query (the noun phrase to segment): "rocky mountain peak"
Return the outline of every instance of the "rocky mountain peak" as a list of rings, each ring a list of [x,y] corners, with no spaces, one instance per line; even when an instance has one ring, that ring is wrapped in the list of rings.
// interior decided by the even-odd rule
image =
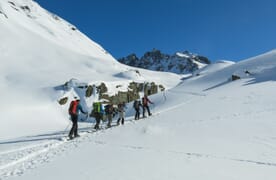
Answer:
[[[172,72],[180,74],[189,73],[191,73],[207,65],[208,64],[210,64],[210,60],[206,57],[199,55],[188,52],[190,51],[177,52],[172,55],[166,54],[157,49],[153,49],[153,50],[147,52],[140,58],[139,58],[133,53],[125,57],[119,59],[118,61],[122,63],[127,65],[146,69],[158,71]]]

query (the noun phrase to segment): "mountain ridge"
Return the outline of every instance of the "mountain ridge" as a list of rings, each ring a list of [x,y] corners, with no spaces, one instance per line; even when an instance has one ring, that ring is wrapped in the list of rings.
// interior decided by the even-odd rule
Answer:
[[[181,52],[177,52],[171,55],[163,53],[159,50],[158,49],[154,49],[152,50],[147,52],[140,58],[137,57],[135,53],[133,53],[125,57],[119,58],[118,61],[122,63],[130,66],[142,68],[156,71],[171,72],[179,74],[183,74],[192,73],[197,70],[202,68],[211,63],[211,61],[206,57],[192,53],[188,51]]]

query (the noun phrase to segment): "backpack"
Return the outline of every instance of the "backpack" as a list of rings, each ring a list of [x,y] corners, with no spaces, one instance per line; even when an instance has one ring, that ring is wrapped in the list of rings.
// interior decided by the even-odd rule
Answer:
[[[120,112],[124,112],[124,104],[118,104],[118,106],[117,110]]]
[[[147,106],[149,102],[151,103],[147,97],[143,97],[142,100],[142,104],[143,106]]]
[[[110,105],[107,105],[103,108],[105,109],[105,113],[108,114],[112,113],[113,109],[114,108]]]
[[[147,101],[145,97],[143,97],[142,100],[143,105],[146,105],[147,103]]]
[[[97,113],[101,112],[101,103],[99,102],[94,102],[93,105],[93,111],[95,112],[99,112]]]
[[[68,110],[70,115],[76,115],[77,113],[77,111],[78,101],[72,101],[70,104],[69,109],[70,110]]]
[[[138,109],[139,107],[139,101],[135,100],[134,103],[134,108]]]

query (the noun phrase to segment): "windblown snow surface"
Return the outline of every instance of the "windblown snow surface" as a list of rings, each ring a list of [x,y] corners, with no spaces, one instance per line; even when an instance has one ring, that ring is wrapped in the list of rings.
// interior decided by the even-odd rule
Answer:
[[[1,58],[0,84],[1,92],[0,163],[0,179],[27,180],[72,179],[89,180],[94,179],[101,180],[181,180],[185,179],[196,180],[238,180],[243,179],[258,180],[262,179],[271,180],[276,179],[276,98],[275,94],[276,82],[276,50],[236,63],[221,61],[198,72],[198,76],[186,78],[180,82],[181,77],[177,75],[139,70],[142,75],[138,76],[132,68],[118,64],[111,55],[98,45],[87,38],[78,31],[67,30],[67,23],[63,20],[58,23],[34,2],[26,0],[17,0],[12,3],[2,0],[0,4],[0,34],[2,43],[0,44]],[[154,115],[135,121],[133,115],[132,103],[128,104],[125,125],[117,126],[91,133],[94,123],[80,122],[79,132],[81,136],[71,141],[65,141],[70,125],[65,107],[60,107],[55,100],[61,95],[53,89],[74,77],[81,82],[89,83],[99,81],[109,82],[112,88],[115,81],[124,83],[134,79],[142,81],[153,80],[165,84],[167,88],[166,92],[149,97],[154,103],[150,107]],[[22,9],[17,11],[13,9],[26,5],[33,8],[29,17]],[[81,96],[82,103],[86,105],[91,100]],[[231,81],[232,74],[242,77],[238,80]],[[72,46],[81,38],[79,46]],[[81,95],[73,89],[69,93]],[[48,24],[47,28],[39,26]],[[116,124],[117,116],[112,123]],[[106,127],[105,121],[101,126]],[[32,12],[36,9],[37,13]]]

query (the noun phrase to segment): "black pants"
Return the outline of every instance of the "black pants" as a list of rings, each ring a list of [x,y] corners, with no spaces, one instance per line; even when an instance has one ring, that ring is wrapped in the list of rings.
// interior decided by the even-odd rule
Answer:
[[[118,126],[120,124],[120,120],[123,126],[124,124],[124,118],[118,118],[117,123]]]
[[[72,123],[72,127],[69,134],[69,137],[72,137],[74,133],[75,138],[77,135],[78,137],[78,115],[71,115],[71,119],[73,124]]]
[[[149,116],[151,116],[151,113],[148,105],[144,105],[143,108],[143,117],[145,117],[145,111],[147,110]]]
[[[99,129],[100,122],[101,118],[101,114],[97,112],[95,114],[96,126],[95,124],[94,129],[97,129],[95,130]]]
[[[140,109],[139,108],[135,108],[136,113],[135,114],[135,120],[139,120],[140,116]]]

